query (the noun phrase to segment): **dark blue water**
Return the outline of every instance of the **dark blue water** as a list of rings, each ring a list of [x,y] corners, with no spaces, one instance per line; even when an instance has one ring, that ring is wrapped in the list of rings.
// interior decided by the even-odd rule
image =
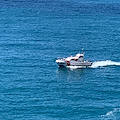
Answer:
[[[92,0],[40,0],[1,0],[0,7],[0,119],[3,120],[120,120],[120,0],[99,0],[98,1]],[[55,62],[57,57],[66,57],[78,53],[83,47],[85,52],[85,59],[90,60],[94,62],[94,67],[85,69],[74,69],[58,68]]]

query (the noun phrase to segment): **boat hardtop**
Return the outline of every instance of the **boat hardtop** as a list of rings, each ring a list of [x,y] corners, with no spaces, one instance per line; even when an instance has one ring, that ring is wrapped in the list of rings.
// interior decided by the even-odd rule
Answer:
[[[68,57],[67,56],[66,61],[74,60],[78,60],[80,57],[84,57],[84,54],[76,54],[77,55],[73,57],[73,56]]]

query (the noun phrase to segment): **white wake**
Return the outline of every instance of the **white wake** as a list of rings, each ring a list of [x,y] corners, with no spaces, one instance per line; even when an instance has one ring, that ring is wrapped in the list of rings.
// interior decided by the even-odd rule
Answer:
[[[112,66],[112,65],[116,66],[120,66],[120,62],[116,62],[109,60],[105,60],[107,61],[103,61],[93,62],[92,66],[89,67],[92,68],[96,68],[101,67]]]
[[[115,108],[114,110],[110,111],[104,115],[102,115],[100,116],[101,120],[120,120],[120,108]]]

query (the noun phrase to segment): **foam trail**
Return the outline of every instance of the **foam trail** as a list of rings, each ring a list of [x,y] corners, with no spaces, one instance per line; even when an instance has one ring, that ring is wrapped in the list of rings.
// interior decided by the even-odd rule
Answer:
[[[107,61],[103,61],[93,62],[92,66],[89,67],[91,68],[95,68],[102,67],[115,65],[116,66],[120,66],[120,62],[116,62],[109,60],[105,60]]]
[[[101,115],[101,120],[120,120],[120,108],[115,108],[114,110],[110,111],[104,115]]]

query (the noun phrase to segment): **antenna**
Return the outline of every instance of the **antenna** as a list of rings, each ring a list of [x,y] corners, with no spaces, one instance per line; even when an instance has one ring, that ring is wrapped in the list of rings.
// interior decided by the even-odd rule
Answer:
[[[83,50],[84,50],[82,47],[82,53],[83,55]]]

